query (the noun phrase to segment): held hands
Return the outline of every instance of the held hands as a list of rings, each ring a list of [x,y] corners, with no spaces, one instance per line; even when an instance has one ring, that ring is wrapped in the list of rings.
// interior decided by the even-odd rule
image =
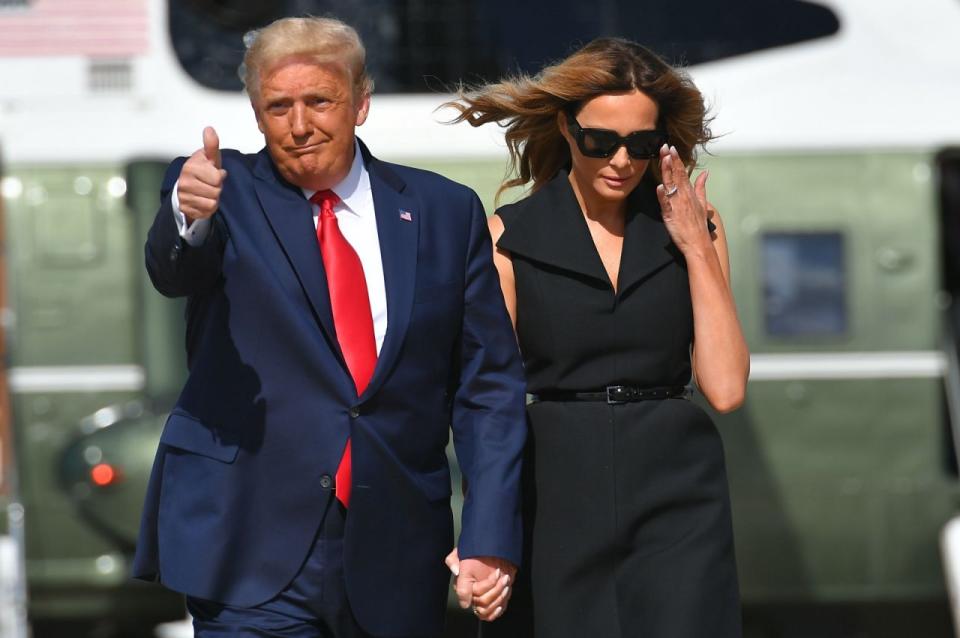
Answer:
[[[712,239],[707,228],[707,222],[715,215],[715,210],[706,198],[706,184],[708,173],[703,171],[692,185],[675,147],[665,145],[660,149],[660,166],[663,183],[656,188],[666,228],[676,246],[685,254],[692,250],[703,249],[707,246],[712,246]]]
[[[500,617],[505,610],[512,592],[512,586],[517,568],[511,562],[495,557],[479,557],[460,560],[455,547],[446,558],[445,562],[455,577],[454,588],[462,608],[472,607],[474,613],[481,621],[492,621]]]
[[[208,218],[215,213],[219,205],[219,199],[227,172],[221,168],[221,157],[217,132],[209,126],[203,130],[203,147],[192,154],[183,166],[179,178],[177,194],[181,212],[191,221]]]

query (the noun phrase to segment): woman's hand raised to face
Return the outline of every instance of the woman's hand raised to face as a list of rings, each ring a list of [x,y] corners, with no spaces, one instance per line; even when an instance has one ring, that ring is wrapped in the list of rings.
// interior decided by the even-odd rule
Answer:
[[[664,223],[673,241],[684,254],[691,250],[703,249],[707,246],[712,246],[712,238],[708,228],[708,220],[714,215],[713,208],[706,200],[706,188],[707,172],[702,172],[692,185],[675,147],[664,145],[660,151],[660,163],[662,182],[657,188],[657,195],[661,206]]]

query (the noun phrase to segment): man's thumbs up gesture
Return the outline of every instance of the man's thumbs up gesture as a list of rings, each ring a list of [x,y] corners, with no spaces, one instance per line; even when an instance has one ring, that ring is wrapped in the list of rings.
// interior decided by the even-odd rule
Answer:
[[[177,188],[177,194],[180,210],[190,221],[212,217],[218,208],[219,199],[227,172],[221,168],[221,156],[219,146],[219,139],[215,130],[208,126],[203,130],[203,147],[192,154],[182,167]]]

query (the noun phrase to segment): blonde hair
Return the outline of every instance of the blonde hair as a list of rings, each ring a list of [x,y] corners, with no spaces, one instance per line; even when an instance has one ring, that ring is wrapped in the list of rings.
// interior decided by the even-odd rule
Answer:
[[[356,31],[344,22],[333,18],[307,17],[292,17],[278,19],[262,29],[249,32],[243,40],[247,46],[240,75],[251,101],[259,95],[261,73],[285,58],[300,56],[322,63],[333,62],[343,62],[349,72],[356,97],[373,93],[374,84],[365,69],[365,49]]]
[[[497,192],[498,199],[504,190],[533,182],[532,191],[536,191],[549,181],[559,170],[571,162],[569,147],[557,125],[557,114],[566,110],[576,114],[585,102],[600,95],[638,90],[652,99],[658,106],[658,129],[665,131],[689,171],[696,165],[696,149],[712,139],[705,105],[701,94],[686,74],[672,67],[651,51],[636,43],[621,38],[598,38],[559,62],[545,68],[533,77],[523,74],[482,86],[459,89],[458,100],[445,104],[460,111],[454,122],[466,122],[475,127],[494,121],[506,129],[505,136],[510,158],[507,175]],[[660,182],[659,164],[652,160],[648,176]]]

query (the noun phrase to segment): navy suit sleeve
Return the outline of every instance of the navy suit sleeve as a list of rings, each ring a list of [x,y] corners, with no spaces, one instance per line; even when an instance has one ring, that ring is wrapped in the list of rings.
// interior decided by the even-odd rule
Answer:
[[[465,285],[460,378],[453,405],[452,426],[457,457],[469,487],[465,498],[458,549],[460,558],[492,556],[506,559],[519,566],[522,546],[520,503],[521,458],[526,436],[525,403],[525,385],[517,342],[503,299],[492,257],[492,246],[481,204],[475,194],[471,193],[471,212]]]
[[[201,246],[192,247],[180,237],[172,209],[171,194],[186,158],[177,158],[168,168],[163,181],[160,208],[149,231],[145,248],[145,259],[147,271],[154,286],[161,294],[170,297],[187,296],[208,291],[219,279],[226,232],[218,214],[214,215],[209,234]]]

